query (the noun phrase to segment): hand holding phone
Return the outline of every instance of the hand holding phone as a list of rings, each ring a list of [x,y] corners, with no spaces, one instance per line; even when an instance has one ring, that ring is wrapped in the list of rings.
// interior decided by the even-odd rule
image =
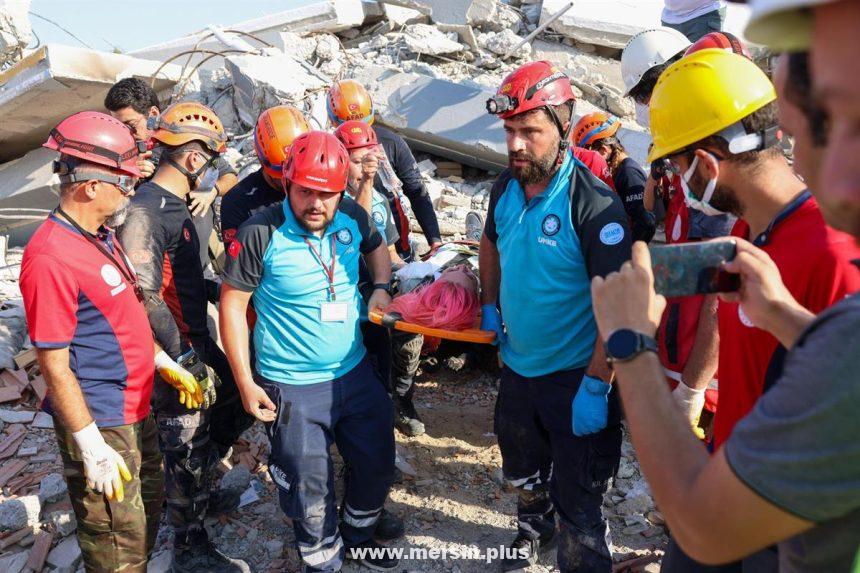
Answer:
[[[736,242],[732,239],[650,247],[655,292],[668,297],[673,297],[736,291],[740,288],[740,276],[726,272],[722,266],[735,258],[736,252]]]

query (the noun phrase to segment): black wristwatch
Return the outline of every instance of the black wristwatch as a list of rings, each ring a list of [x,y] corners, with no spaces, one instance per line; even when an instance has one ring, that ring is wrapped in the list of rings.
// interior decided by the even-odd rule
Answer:
[[[630,329],[619,329],[612,333],[604,345],[606,355],[606,359],[609,364],[617,362],[626,362],[631,360],[640,354],[647,351],[658,353],[657,343],[654,338]]]
[[[383,290],[391,296],[391,292],[390,283],[374,283],[373,286],[373,290]]]

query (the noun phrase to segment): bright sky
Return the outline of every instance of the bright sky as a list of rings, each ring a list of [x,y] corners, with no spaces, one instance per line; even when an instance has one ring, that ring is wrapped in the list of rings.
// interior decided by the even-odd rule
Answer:
[[[71,32],[91,47],[98,50],[111,51],[116,47],[126,52],[182,36],[203,29],[209,24],[228,25],[266,15],[314,3],[320,0],[147,0],[143,1],[113,0],[32,0],[30,11],[53,21]],[[81,46],[82,44],[52,24],[31,15],[31,25],[42,44],[53,43]]]

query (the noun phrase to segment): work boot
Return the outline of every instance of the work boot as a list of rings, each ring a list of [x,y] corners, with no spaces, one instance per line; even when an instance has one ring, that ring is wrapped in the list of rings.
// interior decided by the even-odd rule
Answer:
[[[239,508],[241,493],[231,489],[219,489],[211,492],[207,508],[206,515],[210,517],[217,517],[229,514],[235,511]]]
[[[395,569],[399,564],[399,557],[396,556],[393,548],[389,548],[371,539],[352,548],[348,548],[346,552],[347,558],[357,561],[360,564],[377,571],[387,571]]]
[[[484,221],[482,216],[479,212],[471,211],[466,215],[465,224],[466,231],[465,235],[466,239],[474,241],[481,241],[484,225]]]
[[[411,399],[403,396],[395,396],[395,426],[405,435],[411,437],[419,436],[425,434],[425,427],[418,414]]]
[[[555,531],[550,532],[535,539],[528,537],[525,533],[521,531],[509,547],[505,548],[505,553],[502,558],[501,563],[501,570],[505,572],[520,570],[524,569],[538,562],[540,553],[552,548],[555,544],[556,538]]]
[[[383,507],[374,531],[374,536],[379,539],[385,541],[392,541],[403,537],[405,533],[405,527],[403,519]]]
[[[227,573],[251,573],[250,567],[245,561],[228,557],[214,546],[210,540],[189,545],[182,548],[174,548],[173,573],[208,573],[212,572]]]

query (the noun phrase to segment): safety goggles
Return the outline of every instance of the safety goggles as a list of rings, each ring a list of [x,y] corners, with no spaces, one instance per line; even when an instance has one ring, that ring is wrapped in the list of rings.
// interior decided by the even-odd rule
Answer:
[[[138,181],[138,178],[130,175],[111,175],[94,171],[76,170],[66,162],[56,160],[53,164],[53,172],[57,174],[62,184],[70,183],[91,181],[93,180],[108,183],[116,186],[123,196],[128,196],[132,194]]]

